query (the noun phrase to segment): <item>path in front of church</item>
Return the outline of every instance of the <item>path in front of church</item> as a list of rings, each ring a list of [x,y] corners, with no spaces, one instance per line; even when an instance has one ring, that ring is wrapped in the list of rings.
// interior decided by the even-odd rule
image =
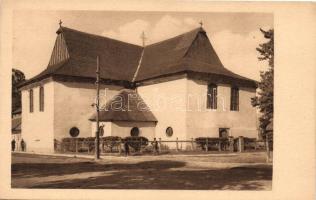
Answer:
[[[265,156],[264,152],[254,152],[226,155],[227,154],[176,155],[142,156],[121,157],[117,156],[103,157],[101,161],[95,162],[90,158],[82,158],[64,157],[48,155],[42,155],[22,154],[16,153],[12,154],[12,188],[55,188],[63,189],[78,188],[101,189],[181,189],[192,190],[196,189],[203,190],[271,190],[272,182],[272,164],[265,163]]]

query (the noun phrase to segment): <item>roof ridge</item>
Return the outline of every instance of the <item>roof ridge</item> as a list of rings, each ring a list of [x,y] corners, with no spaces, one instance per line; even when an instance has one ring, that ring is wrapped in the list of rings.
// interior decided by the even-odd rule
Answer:
[[[143,47],[139,45],[131,43],[116,39],[100,35],[95,34],[82,31],[70,28],[63,26],[61,26],[58,30],[57,32],[59,32],[60,29],[62,33],[63,31],[61,30],[66,29],[76,32],[94,37],[116,41],[118,42],[127,44],[132,45],[139,47],[144,48],[159,44],[165,42],[169,41],[187,34],[189,34],[196,31],[197,33],[203,31],[201,32],[205,32],[205,30],[201,27],[196,28],[186,32],[180,34],[173,37],[150,44]]]
[[[136,79],[138,74],[141,67],[142,62],[144,54],[145,49],[143,48],[141,55],[139,60],[138,65],[134,74],[133,79],[132,77],[132,82],[135,82]]]

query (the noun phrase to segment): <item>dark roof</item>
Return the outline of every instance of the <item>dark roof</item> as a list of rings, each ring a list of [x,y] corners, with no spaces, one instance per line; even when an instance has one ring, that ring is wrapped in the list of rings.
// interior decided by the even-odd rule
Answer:
[[[95,78],[96,62],[96,57],[98,54],[100,61],[100,75],[101,79],[105,79],[126,81],[130,83],[134,80],[137,82],[154,78],[164,75],[169,75],[181,72],[195,72],[215,74],[232,77],[238,79],[253,82],[253,80],[238,75],[230,71],[224,67],[211,44],[203,28],[198,28],[170,39],[169,39],[143,47],[96,35],[86,33],[64,27],[61,27],[57,32],[58,34],[48,67],[38,75],[27,81],[23,85],[28,84],[52,75],[58,75],[87,78]],[[135,78],[133,79],[140,60],[142,60]]]
[[[156,118],[145,103],[138,93],[133,90],[127,89],[123,89],[119,94],[114,97],[109,101],[107,103],[100,111],[99,116],[99,121],[127,121],[148,122],[157,122]],[[90,117],[91,122],[96,120],[96,114],[95,112],[92,117]]]
[[[140,81],[167,74],[172,74],[180,72],[196,72],[216,74],[232,77],[234,78],[253,81],[249,79],[236,74],[225,68],[224,67],[211,44],[203,28],[198,28],[191,31],[161,42],[150,45],[145,47],[141,66],[136,80]]]
[[[13,118],[11,124],[12,122],[11,127],[12,134],[16,134],[21,133],[21,117],[16,117],[18,118]]]
[[[39,74],[24,83],[21,86],[34,82],[53,75],[59,75],[86,78],[95,78],[96,74],[95,75],[97,60],[97,56],[99,56],[100,74],[100,79],[105,79],[125,81],[131,81],[136,70],[141,53],[143,48],[139,46],[104,37],[86,33],[64,27],[62,27],[56,32],[58,33],[52,55],[47,68]]]

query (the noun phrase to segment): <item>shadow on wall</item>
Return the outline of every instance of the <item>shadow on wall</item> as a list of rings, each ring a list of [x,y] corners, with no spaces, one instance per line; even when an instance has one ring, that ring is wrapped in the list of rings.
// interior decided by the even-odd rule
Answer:
[[[185,189],[189,190],[196,189],[210,190],[219,189],[244,190],[261,190],[266,188],[264,181],[271,181],[272,177],[272,167],[264,165],[252,165],[234,168],[225,169],[203,170],[194,170],[185,168],[185,162],[164,160],[158,160],[156,161],[148,161],[131,164],[105,164],[89,162],[57,163],[35,163],[31,164],[23,163],[17,163],[12,165],[12,187],[17,188],[87,188],[94,189],[98,188],[111,189]],[[99,172],[97,176],[93,175],[86,178],[80,178],[81,173],[94,173]],[[18,178],[33,179],[30,183],[19,184]],[[58,179],[53,180],[57,175]]]

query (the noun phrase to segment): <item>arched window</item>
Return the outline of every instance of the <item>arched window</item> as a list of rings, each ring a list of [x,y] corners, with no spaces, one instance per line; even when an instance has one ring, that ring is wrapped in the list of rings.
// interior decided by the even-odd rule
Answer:
[[[29,111],[32,113],[34,109],[33,100],[33,89],[30,89],[29,92]]]
[[[42,85],[39,90],[39,109],[42,113],[44,110],[44,88]]]
[[[132,135],[130,136],[139,136],[139,128],[137,127],[133,127],[131,130],[130,134]]]
[[[167,127],[166,131],[166,135],[169,137],[171,137],[173,135],[173,131],[172,127]]]
[[[238,111],[239,109],[239,88],[237,87],[232,87],[231,90],[231,104],[230,104],[231,106],[230,107],[231,111]]]
[[[213,84],[209,84],[208,86],[207,95],[207,108],[210,109],[217,109],[217,85]]]

